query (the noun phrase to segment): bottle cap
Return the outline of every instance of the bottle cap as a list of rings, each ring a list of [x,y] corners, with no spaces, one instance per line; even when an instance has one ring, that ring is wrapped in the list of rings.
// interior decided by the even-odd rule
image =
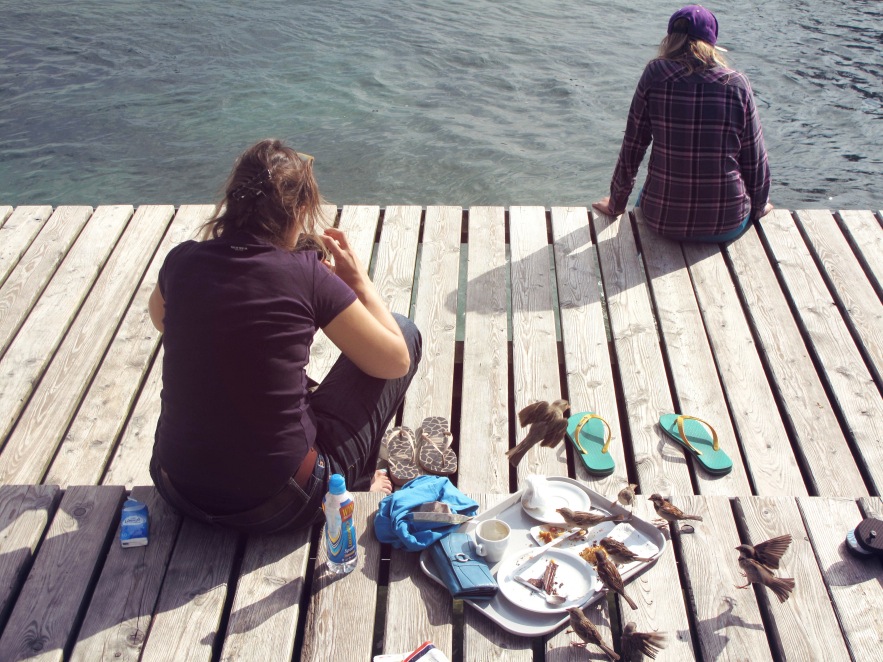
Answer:
[[[343,494],[346,490],[345,480],[343,476],[339,474],[333,474],[329,481],[329,493],[336,495]]]

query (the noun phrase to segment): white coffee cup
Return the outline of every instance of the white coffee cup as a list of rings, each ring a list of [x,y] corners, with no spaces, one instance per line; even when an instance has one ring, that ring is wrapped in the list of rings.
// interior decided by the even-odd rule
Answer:
[[[501,560],[509,543],[511,531],[510,526],[504,521],[497,519],[489,519],[479,523],[475,531],[476,553],[485,558],[491,563],[495,563]]]

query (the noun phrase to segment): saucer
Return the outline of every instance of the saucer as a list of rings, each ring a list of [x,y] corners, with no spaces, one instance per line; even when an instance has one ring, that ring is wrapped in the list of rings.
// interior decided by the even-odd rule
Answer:
[[[549,478],[545,483],[543,496],[545,503],[545,507],[541,509],[530,509],[525,506],[522,499],[522,507],[525,513],[534,519],[547,524],[562,525],[566,524],[560,514],[556,512],[557,508],[566,507],[576,511],[587,511],[591,509],[591,501],[589,495],[579,487],[569,482],[557,481]]]

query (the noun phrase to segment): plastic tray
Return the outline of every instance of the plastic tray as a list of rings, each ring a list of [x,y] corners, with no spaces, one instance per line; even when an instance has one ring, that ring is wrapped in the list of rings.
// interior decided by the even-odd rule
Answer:
[[[464,601],[509,632],[517,635],[531,637],[548,634],[567,622],[569,615],[565,612],[544,614],[522,609],[498,593],[491,601]],[[531,528],[541,523],[527,515],[521,505],[522,490],[513,494],[498,505],[479,514],[472,520],[462,525],[459,530],[468,533],[474,538],[474,530],[478,523],[487,519],[498,518],[508,523],[512,529],[510,542],[505,557],[537,547],[529,532]],[[564,481],[577,486],[588,494],[593,508],[599,508],[614,514],[631,514],[626,509],[575,480],[565,477],[547,477],[551,481]],[[634,515],[628,523],[640,535],[658,549],[652,558],[657,559],[665,549],[665,538],[658,528]],[[420,555],[420,565],[423,572],[438,583],[444,585],[436,571],[428,550],[423,550]],[[623,580],[626,584],[653,563],[637,563],[622,572]],[[583,606],[593,603],[605,595],[597,589],[586,601]],[[490,567],[495,576],[502,561]]]

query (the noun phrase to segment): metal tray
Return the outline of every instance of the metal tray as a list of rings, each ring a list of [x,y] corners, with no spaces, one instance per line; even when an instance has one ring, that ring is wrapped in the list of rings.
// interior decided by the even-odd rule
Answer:
[[[498,593],[491,601],[463,600],[508,632],[521,636],[533,637],[548,634],[567,622],[569,617],[567,612],[544,614],[522,609]],[[509,523],[512,537],[504,559],[511,555],[537,546],[530,534],[530,529],[540,523],[527,515],[521,505],[522,490],[515,493],[496,506],[481,513],[460,527],[459,531],[469,533],[474,538],[474,530],[478,523],[487,519],[497,518]],[[588,494],[593,508],[600,508],[614,514],[631,514],[626,509],[575,480],[560,476],[551,476],[547,480],[564,481],[577,486]],[[654,560],[660,556],[664,550],[666,540],[662,533],[649,522],[634,516],[628,523],[658,549],[652,556]],[[427,549],[420,553],[420,566],[424,573],[438,583],[444,585],[437,573]],[[624,583],[628,583],[653,563],[638,563],[622,573]],[[583,606],[593,603],[605,595],[600,591],[595,591]],[[495,576],[502,561],[490,567]]]

